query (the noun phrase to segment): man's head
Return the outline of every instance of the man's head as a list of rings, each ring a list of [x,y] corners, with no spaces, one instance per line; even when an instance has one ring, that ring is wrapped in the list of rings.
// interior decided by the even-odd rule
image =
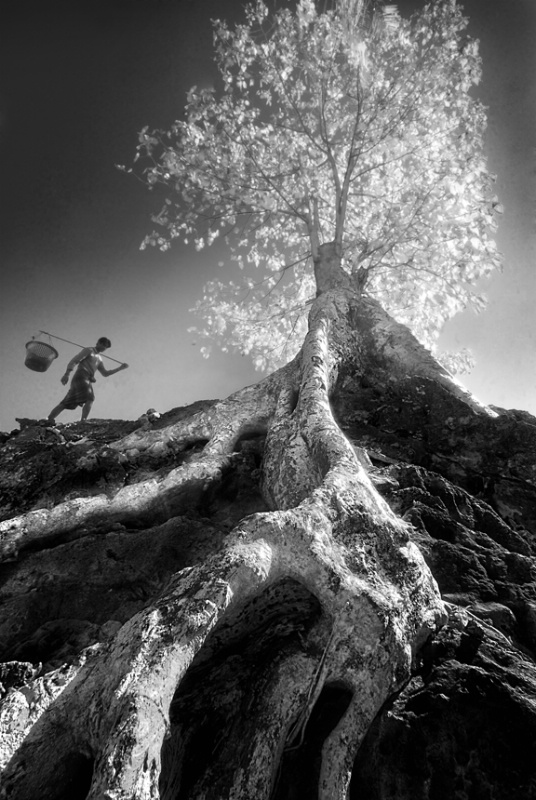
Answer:
[[[96,348],[98,352],[102,352],[106,349],[110,348],[111,346],[111,342],[108,338],[104,337],[101,337],[97,342]]]

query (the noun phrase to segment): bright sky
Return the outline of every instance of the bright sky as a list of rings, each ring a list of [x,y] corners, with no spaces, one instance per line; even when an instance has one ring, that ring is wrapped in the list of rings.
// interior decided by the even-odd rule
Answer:
[[[237,18],[243,3],[236,0],[124,0],[30,3],[20,0],[3,12],[0,47],[0,164],[3,196],[0,220],[2,280],[0,323],[1,340],[0,431],[16,427],[15,417],[44,418],[66,393],[59,379],[77,348],[55,342],[61,356],[46,373],[33,372],[24,367],[25,344],[40,329],[88,346],[104,335],[113,340],[110,355],[131,365],[129,370],[107,379],[98,378],[93,416],[135,419],[150,407],[163,411],[201,399],[222,397],[261,377],[243,357],[218,354],[204,361],[194,336],[186,331],[196,320],[188,313],[207,279],[223,274],[217,264],[226,257],[220,248],[199,253],[179,246],[166,253],[138,249],[143,236],[151,230],[150,213],[158,209],[155,199],[141,184],[114,169],[114,163],[130,163],[135,151],[137,132],[145,125],[164,128],[180,115],[188,87],[211,80],[211,17]],[[464,315],[448,326],[445,347],[471,347],[479,364],[463,381],[484,402],[536,411],[536,367],[533,299],[535,295],[536,167],[536,0],[466,0],[473,33],[481,38],[485,73],[480,95],[490,108],[489,155],[491,169],[498,174],[497,190],[506,210],[498,241],[505,256],[505,272],[489,283],[489,309],[479,317]],[[59,421],[78,420],[79,412],[64,412]],[[403,0],[402,8],[418,0]]]

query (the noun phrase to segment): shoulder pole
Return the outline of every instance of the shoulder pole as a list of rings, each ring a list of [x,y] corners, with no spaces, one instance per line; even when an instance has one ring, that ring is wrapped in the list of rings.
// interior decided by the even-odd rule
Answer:
[[[70,344],[82,348],[86,346],[84,346],[58,336],[54,335],[42,330],[39,331],[39,332],[52,338],[54,338]],[[104,354],[101,354],[103,358],[106,358],[115,362],[119,364],[125,363],[118,360]]]

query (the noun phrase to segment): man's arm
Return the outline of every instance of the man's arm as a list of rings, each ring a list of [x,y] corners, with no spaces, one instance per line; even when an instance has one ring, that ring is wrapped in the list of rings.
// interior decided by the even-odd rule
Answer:
[[[108,377],[114,374],[127,368],[129,365],[125,363],[121,364],[120,366],[116,368],[111,370],[107,370],[101,362],[97,367],[98,371],[105,377]]]

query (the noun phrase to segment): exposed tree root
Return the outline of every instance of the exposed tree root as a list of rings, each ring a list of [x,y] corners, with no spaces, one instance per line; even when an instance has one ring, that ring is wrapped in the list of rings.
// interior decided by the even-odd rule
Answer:
[[[15,557],[20,550],[30,546],[45,546],[61,541],[66,535],[77,531],[80,536],[100,530],[108,531],[116,524],[138,527],[145,522],[162,522],[178,514],[195,501],[210,484],[220,480],[223,472],[231,461],[227,455],[204,455],[199,460],[172,470],[161,480],[153,479],[122,488],[112,498],[104,494],[93,497],[70,500],[51,509],[40,509],[0,523],[0,561]]]

